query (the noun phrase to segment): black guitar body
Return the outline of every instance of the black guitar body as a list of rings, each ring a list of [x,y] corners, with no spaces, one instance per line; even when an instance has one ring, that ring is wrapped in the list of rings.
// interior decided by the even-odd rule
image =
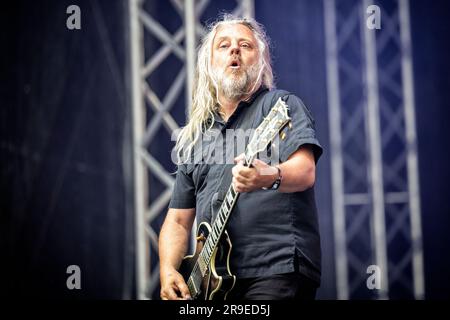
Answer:
[[[228,233],[225,231],[220,239],[216,250],[213,252],[207,273],[203,278],[197,295],[192,297],[193,299],[200,300],[226,300],[228,294],[234,286],[236,278],[233,274],[232,276],[229,266],[229,262],[232,246]],[[211,227],[208,223],[204,222],[198,226],[197,233],[197,240],[196,249],[194,255],[186,256],[183,260],[181,265],[179,271],[183,276],[186,282],[192,274],[194,267],[205,242],[211,231]]]

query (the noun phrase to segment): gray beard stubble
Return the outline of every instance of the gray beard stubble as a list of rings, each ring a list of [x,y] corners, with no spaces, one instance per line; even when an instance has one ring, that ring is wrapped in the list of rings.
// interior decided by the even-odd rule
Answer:
[[[227,76],[224,69],[218,70],[213,70],[215,79],[223,96],[228,99],[233,101],[237,101],[239,100],[249,93],[249,91],[256,80],[259,72],[258,63],[256,63],[248,69],[243,72],[238,72],[241,73],[237,76]]]

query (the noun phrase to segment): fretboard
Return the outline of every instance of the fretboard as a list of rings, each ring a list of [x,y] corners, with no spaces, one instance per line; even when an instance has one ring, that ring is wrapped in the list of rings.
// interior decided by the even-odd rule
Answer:
[[[200,254],[198,261],[199,265],[202,275],[205,274],[212,255],[225,229],[226,224],[233,208],[240,194],[234,190],[232,185],[230,185],[221,206],[213,223],[211,227],[211,231],[204,244],[204,246]]]
[[[220,208],[214,221],[211,227],[211,231],[205,242],[202,250],[197,261],[202,275],[205,275],[210,261],[212,256],[225,229],[227,222],[237,200],[240,194],[240,193],[235,191],[232,184],[231,184],[225,196]],[[253,157],[251,156],[245,159],[245,165],[247,165],[253,161]]]

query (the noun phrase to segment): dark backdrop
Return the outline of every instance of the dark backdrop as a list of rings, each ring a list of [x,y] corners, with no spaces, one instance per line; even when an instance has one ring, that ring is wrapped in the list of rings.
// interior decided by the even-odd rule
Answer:
[[[126,37],[125,3],[118,1],[16,1],[14,5],[2,5],[1,16],[2,51],[1,68],[1,175],[1,244],[2,266],[7,269],[2,272],[2,294],[57,298],[62,297],[129,298],[133,292],[133,238],[131,202],[132,184],[126,174],[130,169],[130,112],[126,63],[127,46]],[[70,31],[66,28],[66,8],[72,4],[80,5],[82,17],[82,30]],[[82,290],[66,290],[66,268],[72,264],[80,266]]]
[[[61,298],[134,298],[134,257],[130,135],[130,107],[128,57],[127,5],[125,1],[51,0],[31,1],[19,0],[13,5],[2,4],[0,12],[1,55],[0,92],[0,248],[2,264],[2,294],[10,296],[31,296]],[[450,65],[448,61],[449,5],[447,1],[411,0],[411,12],[416,104],[425,264],[426,298],[450,298],[450,257],[448,186],[449,176],[449,104],[446,97],[449,90]],[[302,98],[315,114],[318,136],[326,150],[319,163],[316,188],[323,244],[323,280],[319,298],[335,298],[334,262],[332,229],[329,142],[322,1],[286,1],[257,0],[255,17],[265,25],[273,44],[274,64],[278,87],[292,91]],[[66,267],[72,264],[79,265],[82,271],[82,290],[69,291],[66,287]],[[66,28],[66,7],[72,4],[80,5],[82,16],[82,30],[70,31]],[[228,1],[215,1],[205,14],[205,19],[216,14],[218,8],[229,9]],[[149,4],[163,16],[169,14],[160,10],[165,4],[153,1]],[[182,116],[182,100],[176,106],[177,119]]]

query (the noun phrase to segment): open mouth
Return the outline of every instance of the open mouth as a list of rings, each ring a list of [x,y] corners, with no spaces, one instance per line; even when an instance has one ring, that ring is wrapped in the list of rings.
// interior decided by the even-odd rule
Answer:
[[[240,64],[238,60],[234,60],[230,63],[229,67],[233,69],[238,69],[240,68]]]

